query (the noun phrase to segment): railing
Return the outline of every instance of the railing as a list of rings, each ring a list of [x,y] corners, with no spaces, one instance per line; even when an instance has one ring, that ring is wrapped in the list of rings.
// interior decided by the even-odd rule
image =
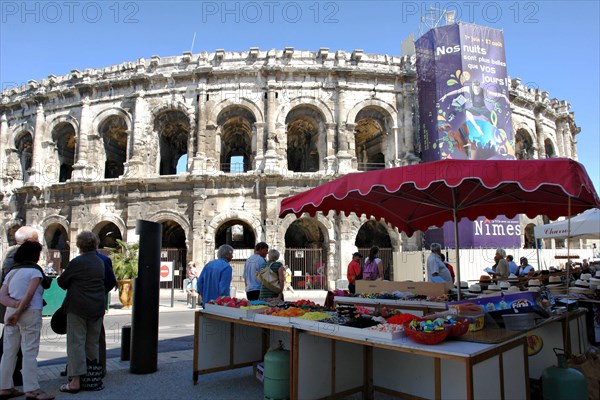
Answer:
[[[357,168],[358,166],[358,171],[368,171],[385,169],[385,163],[358,163]]]

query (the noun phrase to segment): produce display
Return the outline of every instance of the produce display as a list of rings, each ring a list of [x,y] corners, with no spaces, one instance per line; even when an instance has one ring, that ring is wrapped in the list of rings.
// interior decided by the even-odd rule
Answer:
[[[249,304],[248,300],[244,299],[233,298],[228,296],[220,296],[214,300],[209,301],[208,304],[211,304],[223,306],[235,308],[239,308],[243,306],[249,306]]]

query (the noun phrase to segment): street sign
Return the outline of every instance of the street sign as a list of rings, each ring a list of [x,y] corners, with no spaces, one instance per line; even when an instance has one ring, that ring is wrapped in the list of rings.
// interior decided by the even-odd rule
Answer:
[[[160,272],[160,281],[163,282],[171,282],[173,279],[173,262],[167,262],[163,261],[162,263],[161,261]]]

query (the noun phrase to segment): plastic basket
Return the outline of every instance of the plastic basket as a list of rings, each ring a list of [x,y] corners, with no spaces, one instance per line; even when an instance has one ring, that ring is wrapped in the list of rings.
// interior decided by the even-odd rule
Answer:
[[[409,338],[418,343],[428,345],[434,345],[440,343],[445,340],[449,333],[449,330],[446,328],[443,330],[431,333],[427,333],[422,331],[417,331],[410,327],[409,323],[405,323],[403,326],[406,334]]]
[[[463,320],[465,321],[457,321],[452,325],[447,328],[449,332],[448,335],[450,337],[456,337],[464,335],[469,329],[470,323],[468,319]]]

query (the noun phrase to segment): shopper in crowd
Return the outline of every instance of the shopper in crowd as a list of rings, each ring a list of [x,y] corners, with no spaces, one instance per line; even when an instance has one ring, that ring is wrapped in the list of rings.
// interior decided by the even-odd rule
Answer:
[[[444,254],[442,253],[440,253],[440,257],[442,261],[450,273],[451,277],[451,281],[454,282],[455,280],[455,273],[453,267],[450,263],[446,261],[446,258]]]
[[[49,395],[40,389],[37,371],[37,356],[39,352],[40,336],[42,326],[43,288],[41,284],[43,277],[42,269],[37,265],[43,246],[37,242],[30,241],[22,244],[13,255],[14,267],[7,275],[0,290],[0,302],[7,307],[5,319],[6,324],[3,339],[5,351],[0,362],[0,398],[11,398],[25,394],[26,398],[42,400],[54,399],[54,396]],[[17,361],[17,354],[22,349],[22,372],[24,393],[16,389],[12,377]]]
[[[507,255],[506,258],[509,268],[509,274],[511,274],[516,275],[518,271],[519,266],[513,261],[514,259],[513,255]]]
[[[508,263],[506,259],[506,251],[499,247],[496,251],[494,259],[497,262],[496,267],[493,273],[491,273],[494,277],[499,278],[508,278],[510,273],[510,269]]]
[[[99,239],[95,233],[88,231],[83,231],[77,235],[76,242],[80,255],[71,260],[63,272],[58,278],[58,285],[67,291],[63,305],[67,318],[67,367],[70,381],[60,387],[60,392],[73,393],[78,393],[81,387],[80,377],[87,374],[87,360],[94,362],[99,362],[99,354],[100,336],[105,310],[105,264],[97,254]]]
[[[383,280],[384,276],[382,260],[378,257],[379,249],[377,246],[372,246],[369,252],[369,256],[365,259],[362,271],[362,275],[364,280]]]
[[[534,270],[533,266],[532,266],[528,263],[528,259],[525,257],[521,257],[520,260],[520,266],[517,273],[519,277],[527,277],[533,274]]]
[[[269,248],[268,244],[264,242],[258,242],[255,247],[255,253],[246,260],[244,267],[243,277],[244,279],[246,290],[246,295],[248,300],[256,300],[259,298],[261,287],[261,283],[256,276],[257,271],[267,262],[266,258]]]
[[[203,305],[221,296],[230,296],[230,286],[232,278],[232,268],[230,264],[233,258],[233,254],[234,250],[232,246],[225,244],[219,247],[217,251],[217,259],[211,261],[206,264],[202,270],[198,279],[197,291],[202,297]]]
[[[288,265],[285,265],[284,275],[285,279],[285,286],[283,291],[286,292],[284,291],[290,290],[294,294],[294,290],[292,284],[292,275],[291,270]]]
[[[452,282],[452,277],[449,270],[444,263],[441,258],[441,245],[438,243],[432,243],[430,247],[431,253],[427,259],[427,269],[428,281],[435,282]]]
[[[188,263],[186,274],[187,276],[187,286],[186,288],[191,295],[194,296],[196,295],[197,282],[198,278],[198,271],[193,260]]]
[[[352,254],[352,259],[349,264],[347,268],[347,272],[348,288],[350,293],[353,294],[355,293],[355,288],[356,280],[362,280],[362,273],[361,269],[360,260],[364,257],[360,252],[356,252]]]
[[[15,232],[14,237],[16,244],[8,248],[2,266],[2,274],[1,281],[4,282],[5,278],[12,268],[15,262],[14,260],[14,256],[20,245],[28,241],[39,242],[39,235],[37,230],[30,226],[22,226]],[[19,347],[18,352],[17,361],[13,376],[13,381],[16,386],[23,386],[23,381],[21,372],[22,366],[22,353]],[[0,322],[4,322],[6,307],[0,304]],[[3,340],[0,340],[0,358],[3,353]],[[2,332],[2,337],[5,335]]]
[[[278,261],[280,256],[279,250],[272,249],[268,251],[267,262],[260,268],[269,268],[277,275],[279,283],[279,288],[284,288],[285,284],[285,268],[282,263]],[[283,292],[282,290],[278,292],[262,284],[260,290],[259,299],[274,298],[281,300],[283,300]]]

